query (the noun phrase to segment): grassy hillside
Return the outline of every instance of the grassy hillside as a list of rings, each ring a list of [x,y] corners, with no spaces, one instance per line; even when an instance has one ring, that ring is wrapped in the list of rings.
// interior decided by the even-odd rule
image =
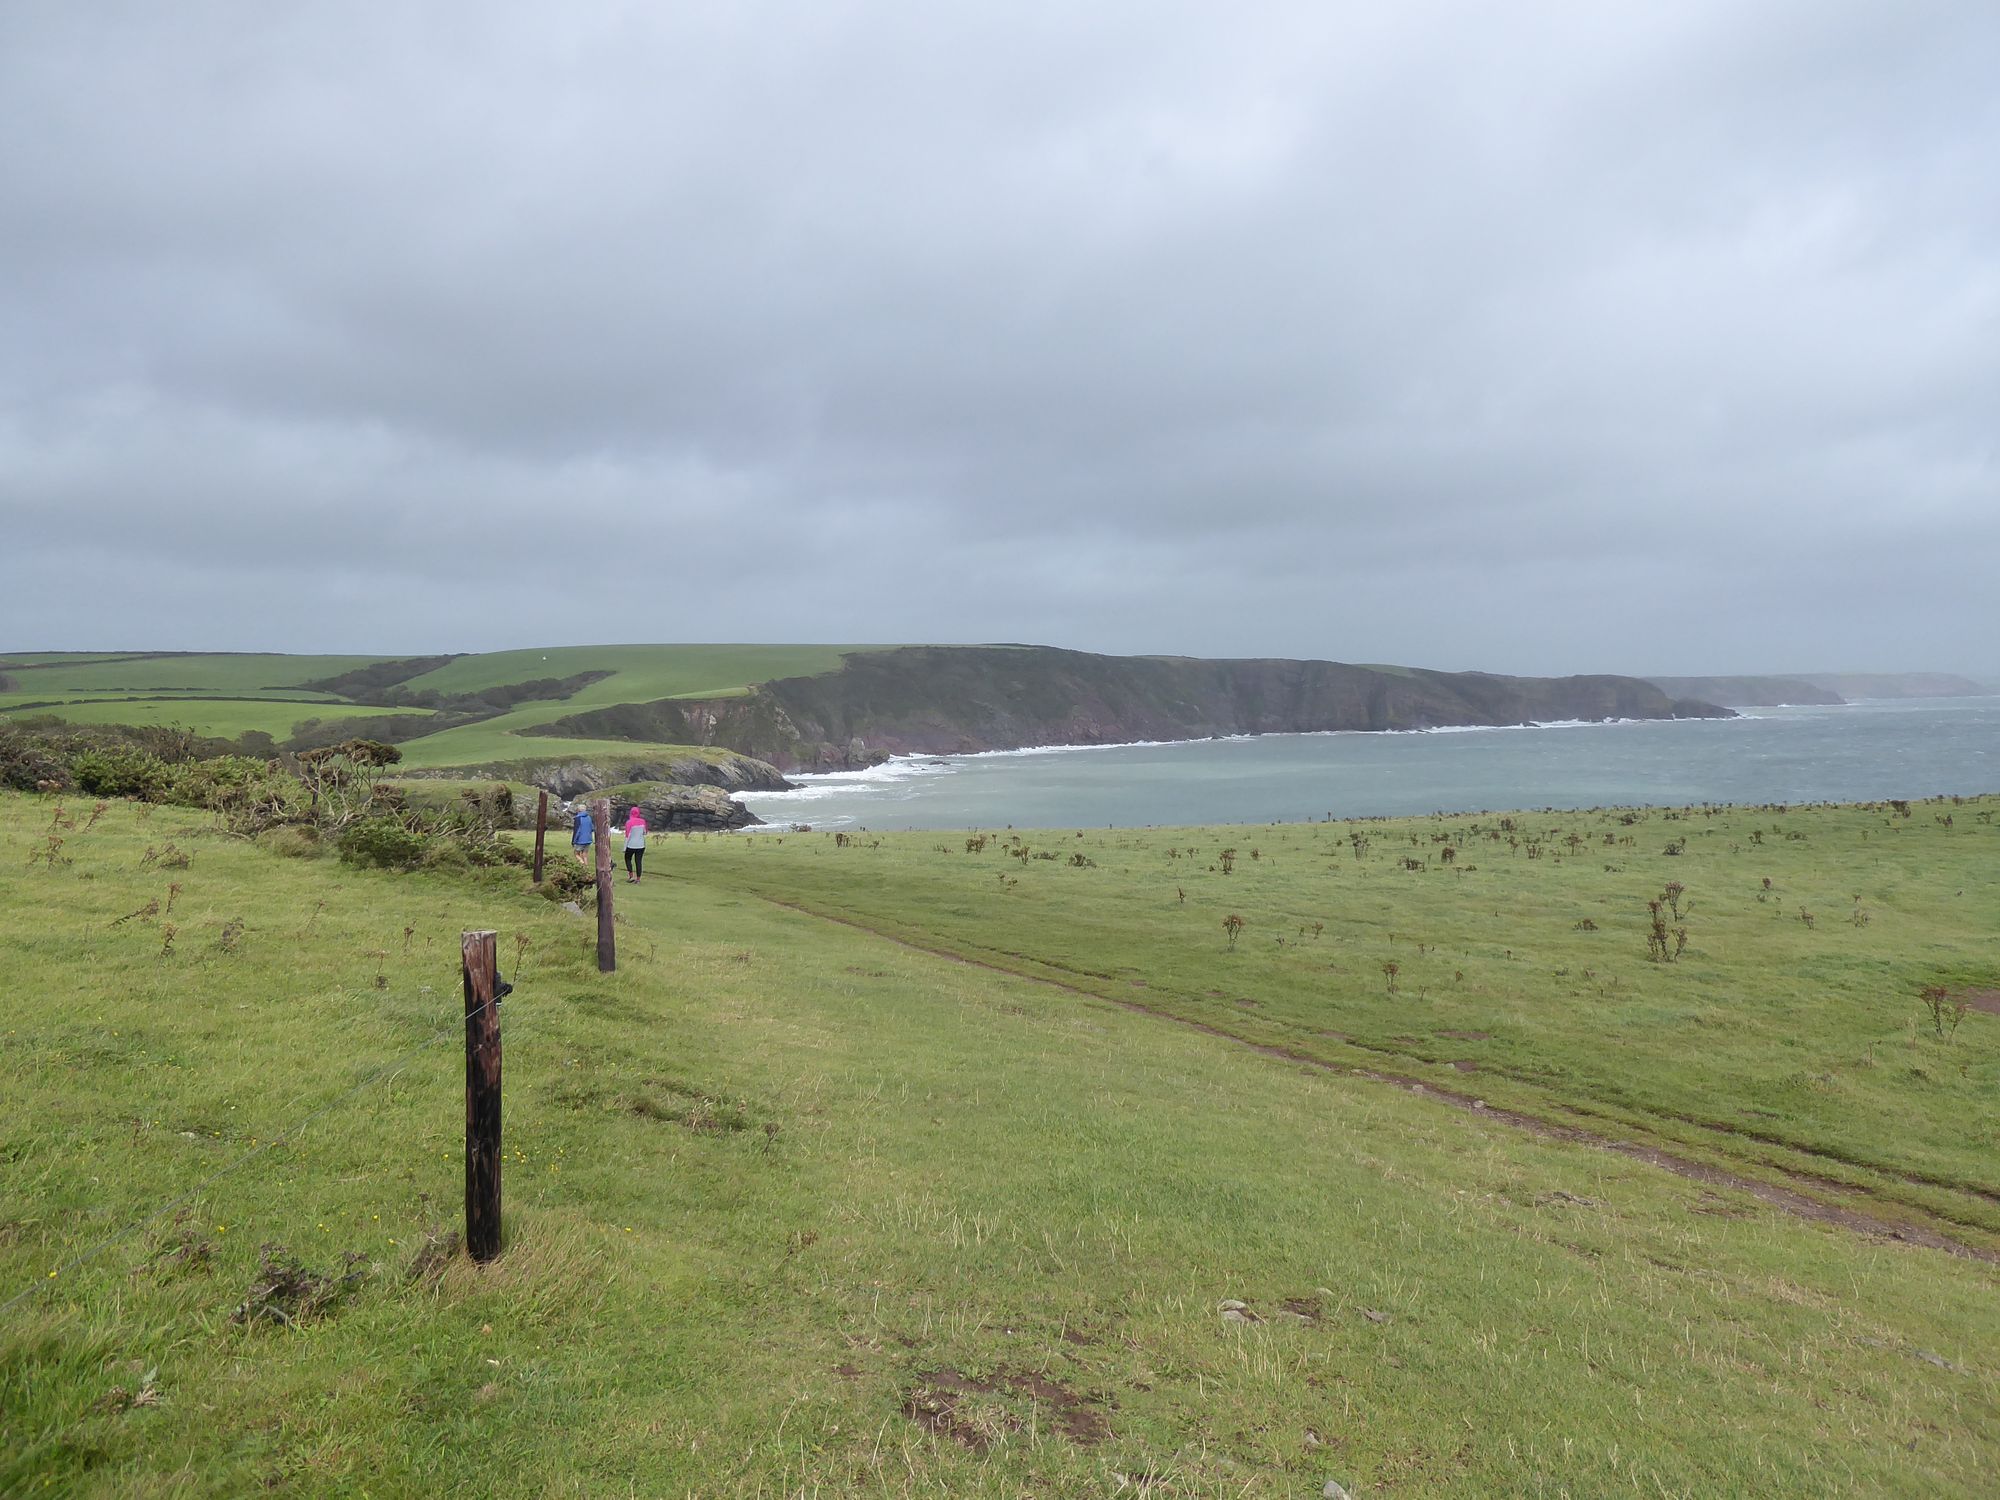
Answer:
[[[65,702],[59,706],[23,710],[24,717],[54,716],[72,724],[109,724],[183,727],[199,735],[232,739],[251,731],[262,731],[280,742],[289,737],[297,726],[309,720],[383,717],[394,710],[323,701],[119,697]]]
[[[696,644],[548,648],[463,656],[395,684],[405,694],[465,695],[592,672],[608,674],[568,696],[518,703],[502,714],[404,742],[405,763],[415,769],[479,766],[558,757],[631,756],[631,741],[521,736],[520,731],[578,711],[676,697],[728,698],[763,680],[835,670],[846,652],[868,647]],[[422,707],[390,707],[302,687],[371,666],[378,659],[356,656],[0,653],[0,673],[13,685],[0,692],[0,713],[51,715],[76,723],[171,724],[225,739],[256,729],[283,741],[303,719],[360,719],[428,712]]]
[[[1654,685],[1629,677],[1522,678],[1413,669],[1391,672],[1321,660],[1109,656],[1040,646],[917,646],[854,655],[838,671],[767,681],[748,697],[714,700],[683,698],[577,710],[550,721],[547,732],[603,738],[703,738],[790,769],[864,765],[883,752],[946,754],[1053,744],[1094,744],[1336,730],[1381,730],[1580,719],[1729,716],[1724,708],[1671,700]]]
[[[843,652],[869,647],[745,645],[581,647],[487,654],[463,658],[408,683],[411,688],[463,693],[515,681],[608,669],[612,674],[562,701],[529,704],[491,720],[411,742],[405,749],[407,763],[421,768],[476,764],[533,756],[585,757],[632,753],[632,743],[589,738],[522,738],[520,731],[590,708],[676,697],[728,697],[747,692],[750,686],[769,678],[837,670]]]
[[[15,678],[20,689],[51,697],[70,692],[113,692],[147,694],[170,691],[231,695],[266,695],[295,689],[303,682],[352,670],[372,660],[364,656],[309,656],[247,653],[239,654],[170,654],[127,656],[43,656],[37,665],[18,665],[24,659],[0,655],[0,670]]]
[[[477,654],[463,657],[410,681],[410,687],[462,692],[542,677],[561,677],[585,671],[609,670],[614,676],[585,689],[575,701],[580,705],[684,696],[725,696],[770,678],[838,669],[843,652],[870,648],[845,646],[723,645],[626,645],[567,647]]]
[[[1720,1180],[1703,1183],[1364,1076],[1312,1067],[1079,992],[1094,987],[1244,1035],[1268,1023],[1301,1047],[1294,1006],[1491,1059],[1464,1087],[1497,1091],[1538,1044],[1550,1096],[1588,1062],[1639,1087],[1665,1051],[1715,1056],[1720,1110],[1741,1072],[1866,1074],[1903,1080],[1903,1113],[1874,1116],[1884,1157],[1991,1175],[1936,1129],[1948,1114],[1990,1161],[1995,1018],[1974,1013],[1949,1044],[1908,1028],[1910,980],[1991,962],[1991,803],[1878,828],[1880,814],[1791,812],[1775,820],[1808,837],[1746,844],[1747,814],[1690,839],[1695,944],[1662,970],[1635,959],[1629,897],[1653,884],[1654,821],[1621,854],[1634,888],[1601,886],[1597,934],[1571,925],[1602,860],[1477,848],[1440,872],[1428,822],[1367,825],[1361,861],[1338,828],[1229,832],[1236,873],[1208,872],[1220,835],[1038,837],[1026,860],[922,836],[843,845],[817,835],[659,842],[647,884],[620,888],[622,969],[595,974],[587,924],[512,889],[352,871],[211,836],[193,814],[73,805],[61,863],[31,866],[54,805],[0,795],[0,1024],[11,1062],[1,1121],[0,1492],[102,1495],[364,1493],[1299,1496],[1337,1479],[1355,1495],[1985,1494],[2000,1456],[2000,1329],[1994,1265],[1802,1220]],[[508,1249],[483,1272],[430,1254],[426,1237],[455,1221],[462,1173],[456,933],[490,924],[517,992],[505,1003]],[[353,1284],[315,1318],[258,1267],[263,1243]],[[1740,898],[1735,871],[1828,911],[1812,931]],[[962,963],[778,903],[813,904],[980,959]],[[1593,996],[1569,955],[1588,936],[1628,994]],[[1861,881],[1870,925],[1835,922],[1830,903]],[[1249,923],[1232,950],[1218,923],[1232,909]],[[1377,954],[1405,964],[1390,996]],[[1813,1009],[1789,1038],[1775,1015]]]
[[[631,753],[635,746],[714,745],[789,767],[821,768],[871,763],[882,755],[1332,729],[1378,729],[1718,712],[1698,703],[1674,703],[1648,682],[1618,677],[1519,678],[1404,668],[1385,670],[1321,661],[1117,657],[1039,647],[879,647],[752,645],[625,645],[524,650],[449,658],[171,656],[0,662],[0,695],[13,695],[11,712],[52,712],[79,722],[171,723],[225,738],[254,728],[283,740],[292,733],[288,707],[248,710],[229,700],[292,700],[317,691],[328,706],[316,717],[339,723],[338,703],[356,704],[354,730],[393,740],[412,769],[446,769]]]

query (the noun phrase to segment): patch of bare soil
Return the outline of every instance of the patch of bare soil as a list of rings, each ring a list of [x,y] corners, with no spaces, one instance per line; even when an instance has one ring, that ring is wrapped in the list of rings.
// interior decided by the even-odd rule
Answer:
[[[1007,1433],[1021,1430],[1026,1423],[1004,1403],[1009,1398],[1028,1401],[1053,1428],[1078,1445],[1093,1445],[1111,1436],[1102,1408],[1044,1375],[1026,1371],[997,1370],[989,1379],[976,1379],[948,1366],[920,1374],[903,1403],[902,1412],[914,1422],[975,1452],[984,1452]]]
[[[1978,987],[1967,987],[1955,992],[1951,997],[1952,1003],[1963,1003],[1971,1010],[2000,1017],[2000,988]]]
[[[1399,1074],[1334,1062],[1279,1045],[1254,1042],[1209,1023],[1189,1019],[1143,1001],[1106,995],[1072,984],[881,932],[858,920],[763,895],[770,904],[862,931],[897,946],[1107,1003],[1235,1044],[1259,1055],[1383,1083],[1523,1130],[1538,1137],[1614,1152],[1699,1183],[1749,1194],[1767,1205],[1805,1220],[2000,1265],[2000,1252],[1982,1245],[1970,1245],[1925,1226],[1881,1218],[1827,1203],[1806,1194],[1636,1142],[1623,1141],[1513,1110],[1491,1106],[1484,1100]]]

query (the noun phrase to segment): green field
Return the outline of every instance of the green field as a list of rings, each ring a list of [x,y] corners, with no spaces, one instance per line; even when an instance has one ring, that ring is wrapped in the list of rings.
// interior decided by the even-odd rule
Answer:
[[[33,666],[0,665],[0,669],[16,680],[19,689],[50,697],[72,692],[156,693],[166,691],[201,692],[231,695],[261,695],[296,688],[300,683],[356,669],[375,659],[363,656],[304,656],[248,653],[240,654],[189,654],[122,657],[49,655]],[[0,653],[0,663],[18,663],[26,659]]]
[[[563,677],[587,671],[611,671],[614,676],[584,689],[571,701],[578,708],[679,697],[725,696],[742,691],[749,684],[776,678],[837,670],[843,653],[871,648],[852,646],[716,645],[614,645],[569,647],[486,653],[461,658],[409,682],[408,686],[457,693],[546,677]]]
[[[2000,798],[1916,804],[1907,818],[1886,809],[1660,810],[1439,817],[1403,822],[994,836],[978,855],[934,834],[875,835],[839,848],[824,838],[733,841],[710,856],[730,882],[894,935],[1343,1065],[1382,1068],[1594,1129],[1633,1130],[1716,1157],[1819,1178],[2000,1234],[2000,1018],[1974,1013],[1951,1045],[1936,1043],[1918,995],[1928,984],[2000,989]],[[1674,963],[1648,961],[1648,906],[1676,881],[1687,946]],[[1232,947],[1221,924],[1233,912],[1246,924]]]
[[[193,698],[145,699],[118,698],[67,702],[57,707],[43,707],[24,711],[26,716],[52,716],[73,724],[109,724],[180,727],[200,735],[234,739],[249,731],[262,731],[282,741],[293,733],[295,726],[309,719],[369,718],[398,711],[328,701],[232,700]]]
[[[770,679],[837,670],[843,654],[869,646],[689,645],[558,647],[467,655],[401,684],[406,690],[455,695],[596,671],[612,674],[563,699],[525,702],[497,716],[405,742],[404,763],[414,769],[439,769],[547,758],[632,754],[633,742],[524,736],[518,731],[584,710],[675,697],[730,697]],[[116,656],[48,653],[0,654],[0,669],[15,685],[0,695],[0,711],[52,715],[76,724],[175,724],[201,734],[232,738],[254,728],[284,740],[300,718],[364,718],[401,710],[372,708],[300,689],[299,684],[349,673],[379,659],[354,656],[207,655]],[[290,706],[303,700],[316,706],[296,710]]]
[[[632,752],[632,743],[522,736],[517,731],[588,709],[678,697],[723,697],[744,693],[752,684],[777,678],[838,670],[842,653],[871,648],[835,646],[686,645],[581,647],[494,653],[462,658],[410,682],[411,688],[458,692],[591,671],[611,671],[611,676],[585,687],[566,700],[528,704],[495,718],[412,741],[404,747],[406,764],[422,769],[485,764],[533,755],[583,757]]]
[[[949,836],[657,839],[647,884],[619,888],[621,971],[594,972],[589,924],[511,886],[359,872],[213,835],[198,814],[72,802],[58,864],[36,864],[56,803],[0,795],[0,1027],[11,1064],[0,1119],[1,1493],[1307,1496],[1335,1478],[1354,1495],[1987,1495],[2000,1460],[2000,1267],[1783,1209],[1749,1189],[1774,1184],[1990,1252],[2000,1018],[1974,1011],[1947,1042],[1932,1036],[1916,988],[1995,984],[1995,803],[1679,817],[1556,816],[1595,843],[1471,835],[1470,819],[1136,834],[1028,834],[1025,858]],[[490,1268],[428,1263],[426,1234],[455,1222],[462,1175],[457,932],[492,925],[517,993],[506,1002],[507,1251]],[[267,1241],[354,1285],[316,1319],[239,1321]],[[1524,1126],[1502,1106],[1716,1164],[1706,1181]],[[1644,902],[1675,877],[1694,901],[1679,962],[1646,961]]]

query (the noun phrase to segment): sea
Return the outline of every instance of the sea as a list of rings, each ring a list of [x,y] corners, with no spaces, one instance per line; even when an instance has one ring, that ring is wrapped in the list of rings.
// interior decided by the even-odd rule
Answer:
[[[899,830],[1180,826],[1202,824],[1255,824],[1443,812],[1608,806],[1840,802],[2000,791],[2000,696],[1745,709],[1729,720],[1567,722],[1507,727],[1263,735],[1208,740],[901,757],[859,772],[793,776],[796,792],[740,794],[743,804],[774,829]]]

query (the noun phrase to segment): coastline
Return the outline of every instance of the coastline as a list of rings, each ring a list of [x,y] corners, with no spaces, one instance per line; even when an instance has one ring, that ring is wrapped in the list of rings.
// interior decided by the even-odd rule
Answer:
[[[1329,730],[892,756],[874,767],[792,775],[795,791],[744,795],[741,800],[778,829],[800,822],[823,828],[1126,827],[1277,823],[1491,809],[1789,804],[1981,793],[2000,787],[2000,697],[1921,704],[1775,706],[1724,720],[1611,719],[1395,730]],[[1702,730],[1707,722],[1733,725],[1726,736]]]
[[[1268,732],[1165,740],[1106,741],[943,753],[895,753],[873,766],[852,770],[785,773],[788,781],[813,784],[781,792],[752,792],[736,794],[774,800],[810,796],[818,784],[889,783],[916,779],[916,768],[945,773],[958,762],[1061,755],[1083,752],[1196,747],[1223,744],[1356,737],[1375,739],[1488,733],[1496,732],[1698,723],[1754,722],[1767,716],[1753,713],[1738,713],[1730,720],[1610,718],[1594,720],[1572,719],[1508,724],[1436,726],[1412,729],[1352,729]]]

